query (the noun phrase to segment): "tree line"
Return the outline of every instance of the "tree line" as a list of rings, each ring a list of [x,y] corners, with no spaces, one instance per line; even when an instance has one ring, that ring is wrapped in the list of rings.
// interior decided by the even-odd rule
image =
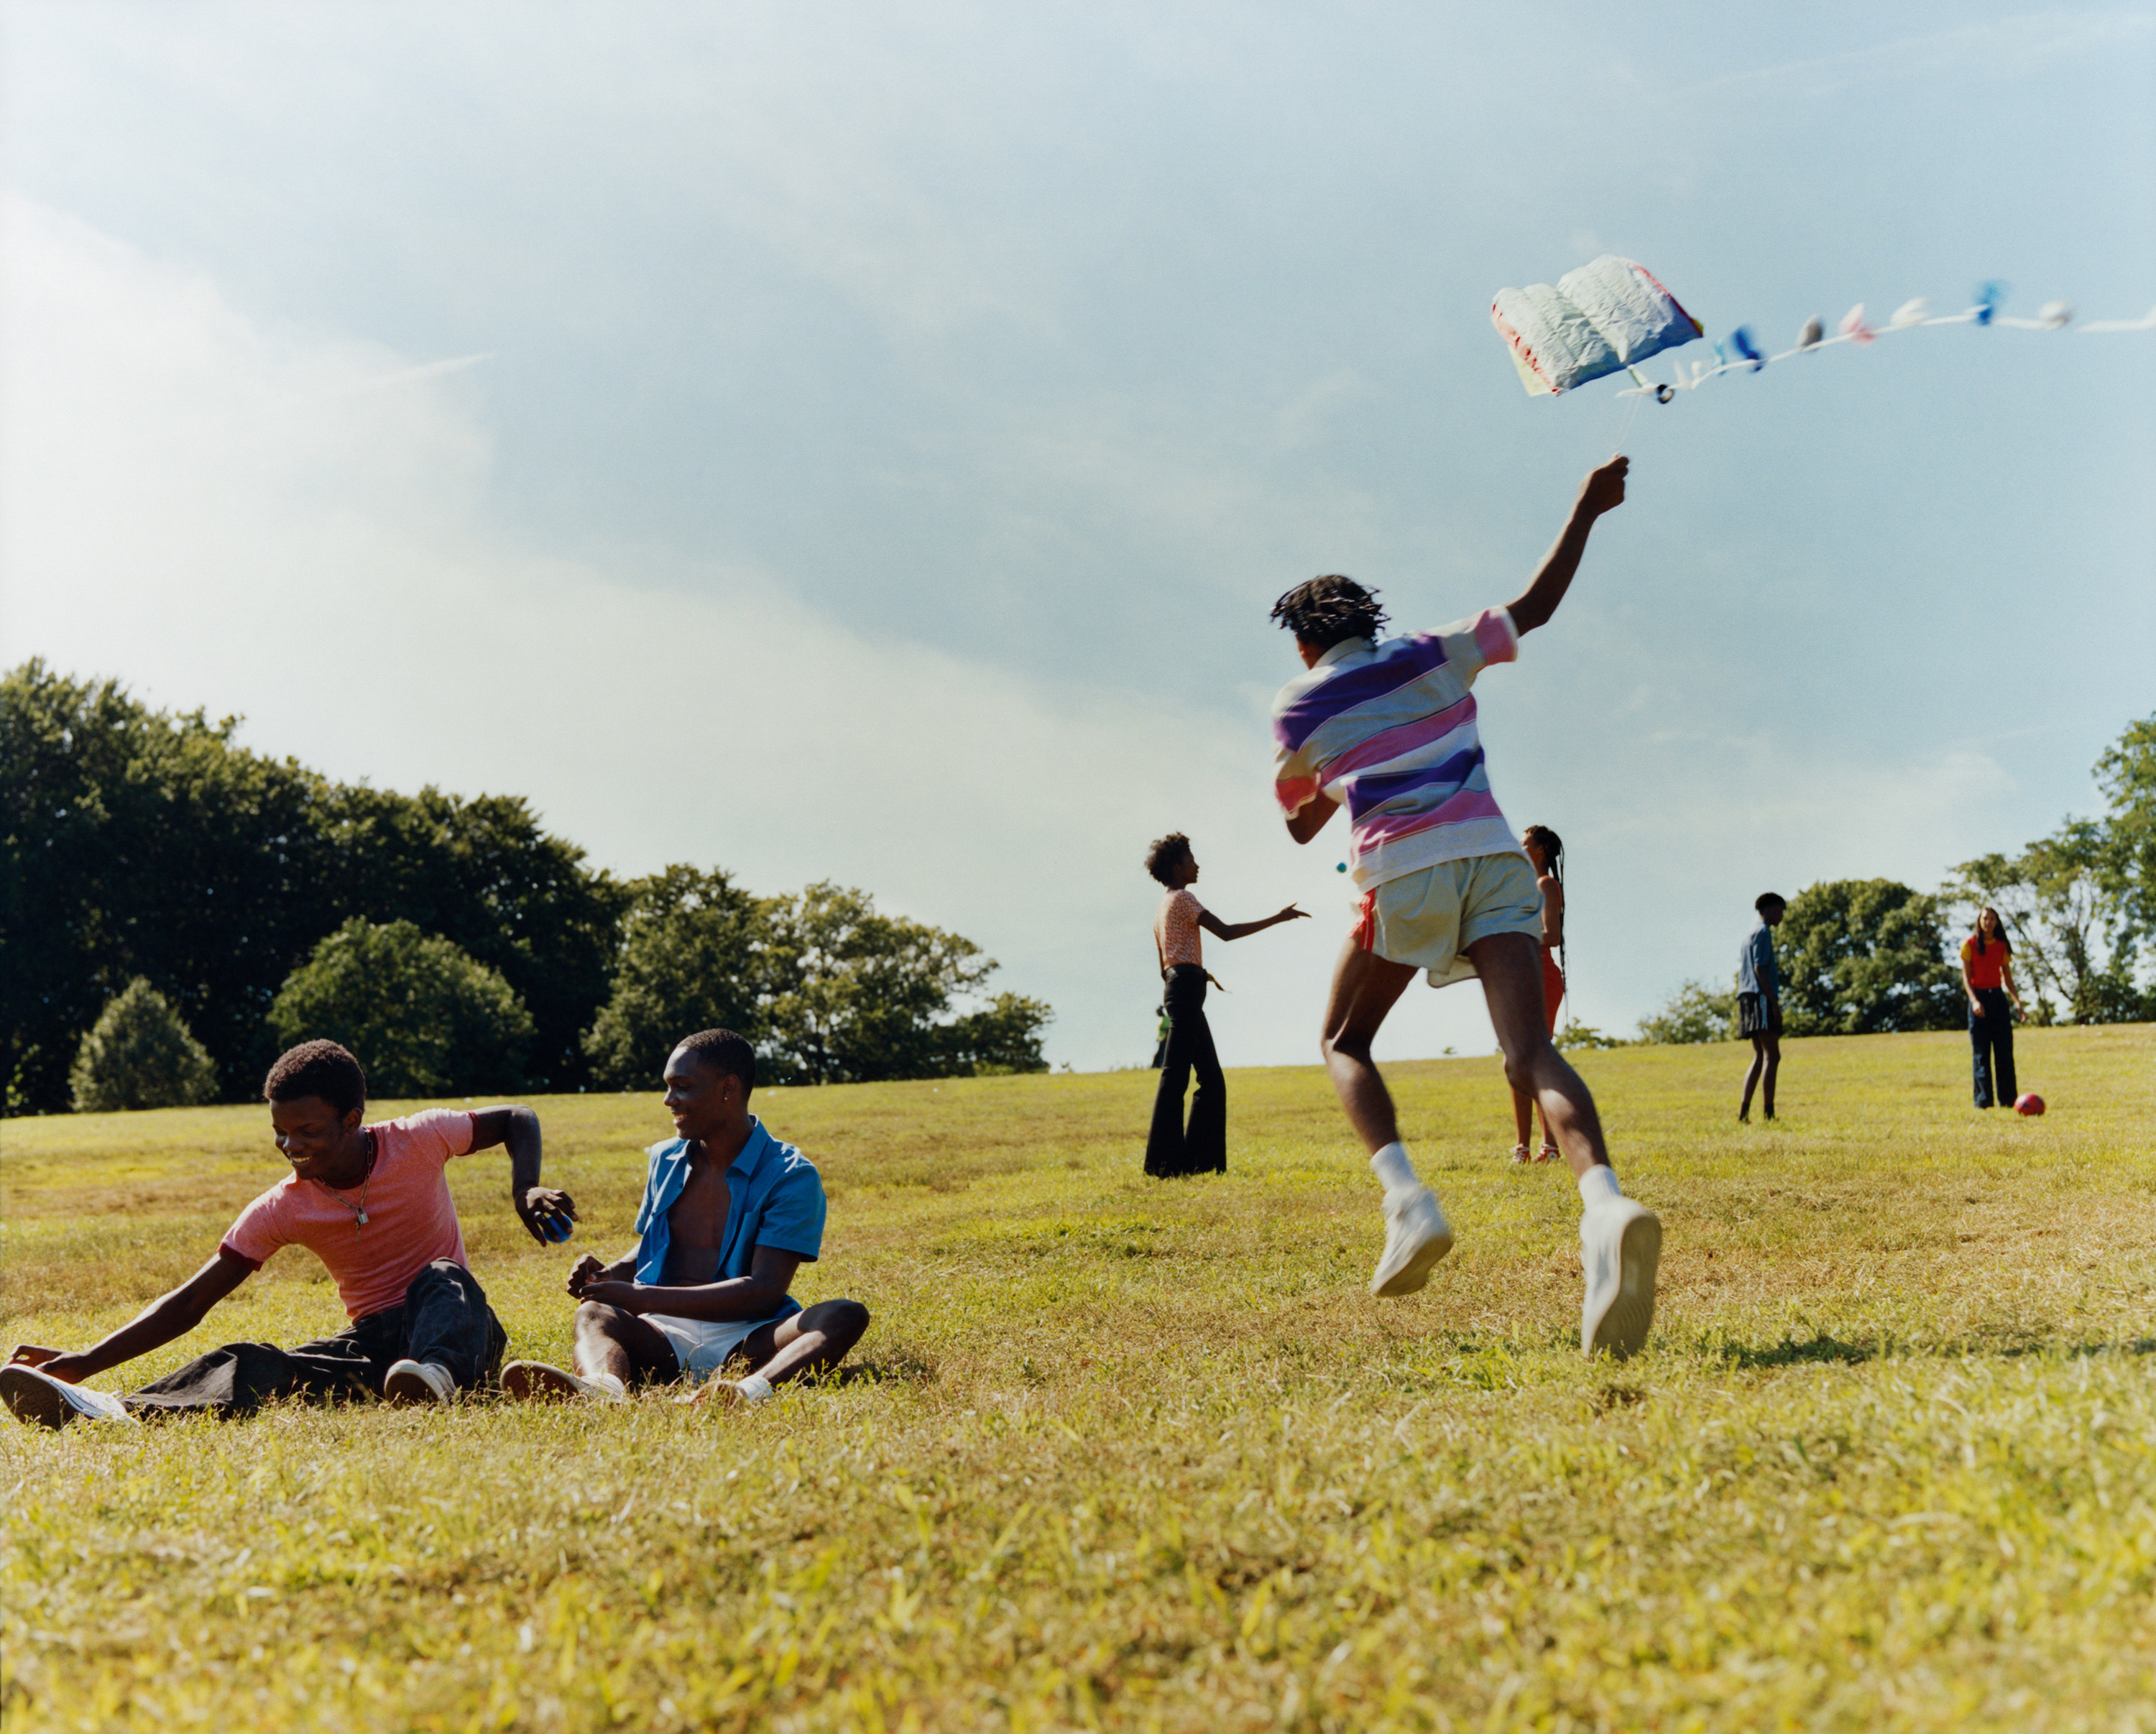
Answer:
[[[184,1082],[174,1100],[247,1100],[278,1049],[304,1034],[346,1040],[383,1096],[649,1087],[680,1034],[721,1024],[750,1037],[772,1081],[816,1083],[1045,1070],[1040,1037],[1053,1013],[1041,1000],[985,989],[997,964],[963,936],[877,911],[869,893],[824,882],[791,895],[756,896],[724,870],[681,864],[627,880],[589,867],[580,848],[547,832],[521,797],[403,793],[346,783],[235,744],[238,720],[151,709],[111,680],[78,681],[32,659],[0,676],[0,1018],[7,1114],[64,1111],[79,1099],[115,1106],[113,1080],[147,1065]]]
[[[2015,972],[2037,1024],[2156,1021],[2156,988],[2143,964],[2156,935],[2156,715],[2131,723],[2093,767],[2107,808],[2101,818],[2066,819],[2056,831],[2013,854],[1990,853],[1960,864],[1938,890],[1926,893],[1886,879],[1821,882],[1795,893],[1775,938],[1785,1033],[1794,1036],[1961,1028],[1968,1006],[1959,973],[1959,946],[1984,905],[1998,910],[2013,946]],[[1639,1028],[1642,1043],[1720,1041],[1735,1033],[1735,987],[1690,980]],[[1573,1046],[1614,1045],[1616,1040],[1574,1024],[1562,1034]]]

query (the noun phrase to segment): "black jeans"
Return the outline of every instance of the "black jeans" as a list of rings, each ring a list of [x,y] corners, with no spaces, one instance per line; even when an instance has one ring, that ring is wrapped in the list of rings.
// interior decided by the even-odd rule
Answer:
[[[1178,964],[1167,972],[1164,1002],[1170,1025],[1145,1156],[1145,1172],[1157,1178],[1225,1170],[1224,1129],[1224,1081],[1204,1009],[1207,983],[1204,970],[1198,965]],[[1183,1123],[1183,1095],[1194,1070],[1198,1084],[1186,1131]]]
[[[368,1315],[333,1337],[287,1350],[264,1342],[234,1342],[216,1349],[124,1398],[128,1408],[139,1413],[211,1412],[223,1417],[242,1417],[272,1399],[302,1397],[321,1403],[379,1398],[389,1367],[401,1358],[436,1362],[448,1370],[459,1389],[470,1390],[496,1375],[507,1338],[472,1273],[451,1259],[439,1259],[423,1269],[407,1288],[403,1306]]]
[[[1976,998],[1984,1008],[1982,1017],[1972,1009],[1968,1020],[1972,1048],[1974,1100],[1979,1109],[2011,1106],[2017,1095],[2013,1046],[2011,1006],[2003,988],[1976,989]]]

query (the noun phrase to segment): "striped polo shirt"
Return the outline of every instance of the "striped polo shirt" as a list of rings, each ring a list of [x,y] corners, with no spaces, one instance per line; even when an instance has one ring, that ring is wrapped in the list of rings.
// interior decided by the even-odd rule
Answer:
[[[1485,665],[1516,659],[1519,639],[1508,612],[1496,608],[1440,631],[1402,636],[1377,644],[1361,637],[1332,646],[1312,667],[1282,689],[1274,705],[1277,799],[1291,816],[1321,793],[1347,807],[1353,834],[1348,865],[1358,885],[1375,885],[1444,861],[1522,851],[1490,790],[1471,685]]]

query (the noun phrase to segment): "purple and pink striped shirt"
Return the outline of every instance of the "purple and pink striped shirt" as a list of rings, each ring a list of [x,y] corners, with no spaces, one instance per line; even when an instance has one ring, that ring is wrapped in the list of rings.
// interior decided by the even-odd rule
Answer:
[[[1352,639],[1331,647],[1312,668],[1283,687],[1274,705],[1277,799],[1291,816],[1320,793],[1348,807],[1353,834],[1348,865],[1358,885],[1375,885],[1444,861],[1522,851],[1490,789],[1470,685],[1485,665],[1516,659],[1519,638],[1507,611],[1495,608],[1443,629],[1384,640]]]

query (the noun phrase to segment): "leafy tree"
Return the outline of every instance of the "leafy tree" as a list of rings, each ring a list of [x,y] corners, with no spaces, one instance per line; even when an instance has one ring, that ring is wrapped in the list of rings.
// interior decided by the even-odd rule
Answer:
[[[337,1040],[359,1057],[374,1094],[387,1097],[491,1095],[522,1090],[534,1025],[530,1014],[504,977],[445,939],[427,934],[407,920],[377,925],[354,916],[317,944],[306,962],[287,978],[270,1009],[268,1025],[281,1047],[317,1037]]]
[[[2053,836],[2031,844],[2017,857],[1994,853],[1960,864],[1947,890],[1948,897],[1965,908],[1972,931],[1977,910],[1994,907],[2008,926],[2019,977],[2034,992],[2035,1022],[2050,1024],[2061,1014],[2076,1024],[2133,1021],[2149,1015],[2148,999],[2135,983],[2133,923],[2113,888],[2118,883],[2112,842],[2102,823],[2070,820]]]
[[[583,1043],[593,1079],[601,1088],[653,1088],[671,1048],[687,1034],[709,1028],[729,1028],[761,1046],[765,986],[764,908],[724,873],[675,864],[654,875],[631,882],[611,995]]]
[[[1050,1068],[1042,1050],[1041,1034],[1054,1016],[1050,1006],[1040,1000],[1004,992],[997,995],[983,1010],[960,1017],[942,1029],[937,1075],[986,1075],[1044,1072]]]
[[[271,761],[235,745],[236,719],[151,711],[111,682],[78,682],[31,660],[0,679],[0,1035],[8,1112],[55,1111],[69,1106],[68,1063],[104,1003],[139,975],[172,1001],[216,1060],[223,1095],[250,1095],[267,1058],[264,1018],[282,982],[324,936],[355,914],[380,924],[404,919],[447,938],[501,973],[535,1013],[531,1082],[572,1088],[585,1076],[580,1035],[606,998],[624,888],[584,867],[580,850],[545,833],[521,798],[401,793],[337,785],[290,760]]]
[[[1825,881],[1804,889],[1792,900],[1776,938],[1784,1028],[1792,1035],[1856,1034],[1946,1028],[1959,1023],[1965,1003],[1956,972],[1944,961],[1938,899],[1889,880]]]
[[[998,966],[967,939],[907,919],[879,915],[869,894],[824,881],[764,905],[771,993],[764,1008],[763,1036],[780,1077],[818,1083],[961,1075],[987,1066],[1020,1064],[1031,1070],[1048,1009],[1038,1002],[1001,998],[981,1015],[987,1022],[943,1021],[954,998],[974,993]],[[995,1058],[983,1059],[982,1035],[990,1035]]]
[[[2128,725],[2118,741],[2099,758],[2093,772],[2109,803],[2109,813],[2104,825],[2103,871],[2107,888],[2120,902],[2122,938],[2156,941],[2156,713]]]
[[[1625,1038],[1606,1034],[1594,1026],[1586,1025],[1575,1018],[1568,1021],[1555,1032],[1553,1037],[1553,1045],[1562,1051],[1597,1050],[1614,1049],[1633,1044]]]
[[[1734,988],[1717,991],[1703,982],[1691,980],[1681,984],[1658,1013],[1640,1020],[1640,1042],[1660,1044],[1705,1044],[1731,1039],[1737,1024]]]
[[[215,1070],[209,1054],[165,998],[139,976],[109,1003],[83,1041],[69,1074],[74,1106],[77,1112],[105,1112],[192,1105],[209,1100],[216,1091]]]

